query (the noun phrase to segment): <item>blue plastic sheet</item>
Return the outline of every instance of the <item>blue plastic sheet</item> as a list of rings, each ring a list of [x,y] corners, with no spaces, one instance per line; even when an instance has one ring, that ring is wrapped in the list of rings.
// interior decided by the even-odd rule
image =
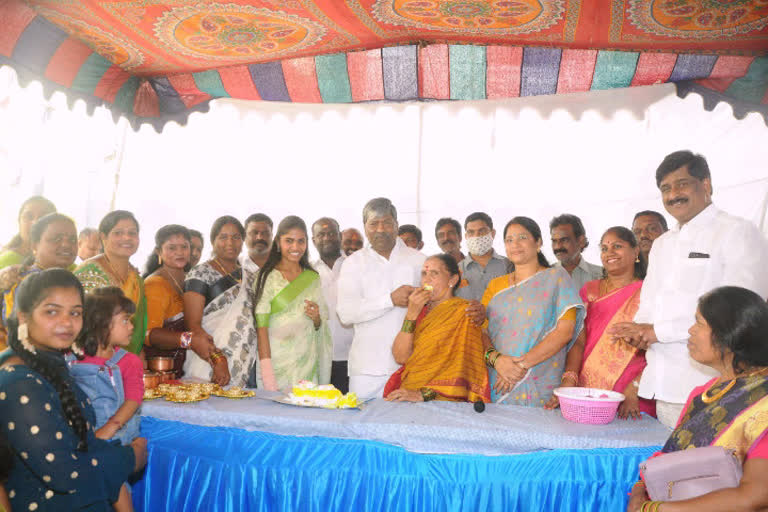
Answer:
[[[134,504],[138,511],[329,511],[333,510],[462,511],[481,510],[528,511],[622,511],[626,508],[627,494],[636,478],[638,465],[660,447],[639,447],[615,449],[557,450],[508,456],[442,455],[419,454],[379,442],[319,437],[294,437],[223,427],[206,427],[146,417],[142,419],[142,434],[150,440],[149,464],[143,478],[133,487]]]

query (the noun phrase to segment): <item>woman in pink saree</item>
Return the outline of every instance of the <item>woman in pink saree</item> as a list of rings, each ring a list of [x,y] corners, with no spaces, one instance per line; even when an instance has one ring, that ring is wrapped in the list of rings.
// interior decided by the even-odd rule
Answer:
[[[637,349],[627,343],[608,334],[609,328],[617,322],[632,321],[639,306],[640,293],[645,272],[644,265],[639,259],[639,248],[633,233],[626,228],[618,226],[607,229],[601,239],[600,248],[605,277],[586,283],[580,291],[580,295],[587,308],[585,328],[569,352],[566,361],[566,367],[562,377],[561,387],[578,386],[612,390],[623,393],[626,398],[619,408],[619,417],[624,418],[636,418],[643,412],[655,416],[655,405],[653,401],[639,398],[637,393],[639,380],[646,365],[645,352]],[[556,396],[547,405],[550,409],[557,406]]]

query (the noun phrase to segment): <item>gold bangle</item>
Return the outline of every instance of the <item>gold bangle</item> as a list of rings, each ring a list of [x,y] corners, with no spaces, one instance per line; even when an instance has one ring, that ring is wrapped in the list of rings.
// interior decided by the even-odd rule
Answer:
[[[570,377],[573,381],[573,382],[577,384],[578,382],[578,376],[576,372],[574,371],[567,371],[565,372],[564,372],[561,378],[561,383],[568,377]]]
[[[498,351],[496,351],[496,353],[492,360],[490,362],[490,366],[495,369],[495,365],[499,358],[500,356],[501,358],[502,353]]]
[[[495,348],[491,346],[487,349],[486,350],[484,354],[484,360],[487,366],[489,366],[489,357],[495,350]]]
[[[415,321],[404,319],[401,329],[402,332],[407,333],[413,333],[415,329]]]
[[[431,388],[423,387],[419,389],[419,390],[422,396],[424,402],[430,401],[435,399],[437,396],[437,392]]]

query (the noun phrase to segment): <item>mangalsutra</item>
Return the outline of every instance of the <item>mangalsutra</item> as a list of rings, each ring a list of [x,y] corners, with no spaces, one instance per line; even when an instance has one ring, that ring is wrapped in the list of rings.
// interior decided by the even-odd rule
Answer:
[[[709,396],[708,393],[711,389],[717,385],[718,383],[713,384],[710,388],[701,393],[701,398],[705,404],[709,404],[713,402],[718,400],[734,387],[736,383],[736,379],[733,379],[720,391],[713,396]]]
[[[105,252],[104,254],[104,259],[108,266],[112,274],[118,279],[121,286],[124,284],[127,279],[127,275],[126,277],[122,277],[116,270],[111,263]]]
[[[228,276],[238,283],[241,283],[241,279],[237,279],[233,274],[237,269],[237,265],[232,271],[228,272],[226,270],[224,266],[219,262],[217,258],[213,259],[215,260],[212,260],[219,268],[222,274],[226,277]]]
[[[179,291],[182,296],[184,292],[184,291],[182,287],[180,286],[178,282],[174,277],[169,270],[165,269],[165,274],[171,279],[173,283]]]

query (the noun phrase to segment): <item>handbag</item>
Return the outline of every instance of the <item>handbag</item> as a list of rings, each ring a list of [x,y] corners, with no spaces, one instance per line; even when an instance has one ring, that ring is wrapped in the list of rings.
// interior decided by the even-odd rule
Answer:
[[[679,501],[696,497],[725,488],[737,487],[742,477],[742,464],[734,450],[718,446],[693,448],[664,454],[650,459],[640,464],[639,468],[649,496],[652,501]]]

